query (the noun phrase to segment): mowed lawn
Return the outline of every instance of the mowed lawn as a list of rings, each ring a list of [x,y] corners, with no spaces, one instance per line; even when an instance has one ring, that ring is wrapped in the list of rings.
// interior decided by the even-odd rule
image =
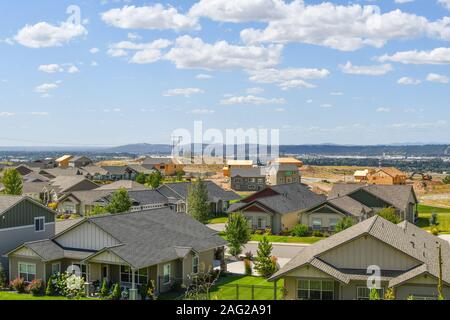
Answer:
[[[276,243],[295,243],[312,244],[324,239],[326,238],[322,237],[301,237],[287,236],[267,235],[269,242]],[[251,241],[255,241],[260,242],[264,236],[265,235],[262,235],[252,234],[250,240]],[[223,239],[227,240],[227,238],[224,232],[219,233],[219,234]]]
[[[226,300],[253,300],[274,300],[275,292],[274,282],[268,282],[265,278],[250,276],[234,276],[225,276],[219,279],[215,288],[211,292],[211,299]],[[279,280],[277,283],[277,291],[276,289],[277,300],[281,300],[283,297],[283,281]]]
[[[439,223],[438,228],[440,232],[445,233],[450,233],[450,208],[435,207],[423,205],[418,206],[419,213],[419,217],[417,225],[422,228],[426,230],[430,230],[431,229],[429,221],[433,212],[438,214],[438,221]]]
[[[0,292],[0,301],[3,300],[22,300],[20,301],[29,300],[69,300],[69,299],[65,297],[43,296],[39,296],[35,297],[30,294],[20,294],[13,292]],[[94,300],[92,299],[84,298],[80,300]]]

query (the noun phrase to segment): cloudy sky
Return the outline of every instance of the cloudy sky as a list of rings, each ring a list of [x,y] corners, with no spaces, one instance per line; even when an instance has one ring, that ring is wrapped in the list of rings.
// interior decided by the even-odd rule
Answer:
[[[117,145],[129,143],[169,143],[172,131],[179,128],[193,129],[194,120],[203,120],[205,128],[271,128],[280,129],[281,143],[288,144],[338,143],[343,144],[426,143],[450,143],[450,0],[373,0],[323,2],[318,0],[228,0],[168,1],[96,0],[72,1],[54,0],[26,1],[0,1],[0,145]]]

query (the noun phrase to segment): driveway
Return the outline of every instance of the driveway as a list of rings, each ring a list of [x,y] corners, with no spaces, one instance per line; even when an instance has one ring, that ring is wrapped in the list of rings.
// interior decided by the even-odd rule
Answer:
[[[226,224],[224,223],[220,223],[216,224],[208,224],[207,227],[209,227],[209,228],[214,230],[218,232],[222,232],[226,230],[225,229]]]
[[[442,234],[444,235],[439,235],[440,238],[445,240],[449,242],[450,242],[450,235],[448,234]]]

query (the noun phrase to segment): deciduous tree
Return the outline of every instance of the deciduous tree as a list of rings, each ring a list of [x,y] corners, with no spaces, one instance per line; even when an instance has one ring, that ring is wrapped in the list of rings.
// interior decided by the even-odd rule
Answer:
[[[226,223],[225,233],[229,246],[228,244],[230,254],[237,257],[242,251],[243,246],[250,240],[251,236],[247,220],[242,213],[233,213],[229,215],[227,225]]]
[[[107,207],[107,211],[112,214],[127,212],[131,209],[132,203],[128,193],[126,189],[125,188],[121,188],[112,195],[109,205]]]
[[[210,207],[208,199],[208,192],[207,187],[203,180],[199,178],[190,185],[188,189],[187,204],[187,211],[192,217],[200,222],[207,223],[210,216]]]

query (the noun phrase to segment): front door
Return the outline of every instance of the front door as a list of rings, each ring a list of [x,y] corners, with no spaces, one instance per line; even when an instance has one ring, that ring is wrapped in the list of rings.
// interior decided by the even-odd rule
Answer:
[[[109,279],[110,275],[109,265],[102,265],[102,282],[104,279],[108,282],[111,280]]]

